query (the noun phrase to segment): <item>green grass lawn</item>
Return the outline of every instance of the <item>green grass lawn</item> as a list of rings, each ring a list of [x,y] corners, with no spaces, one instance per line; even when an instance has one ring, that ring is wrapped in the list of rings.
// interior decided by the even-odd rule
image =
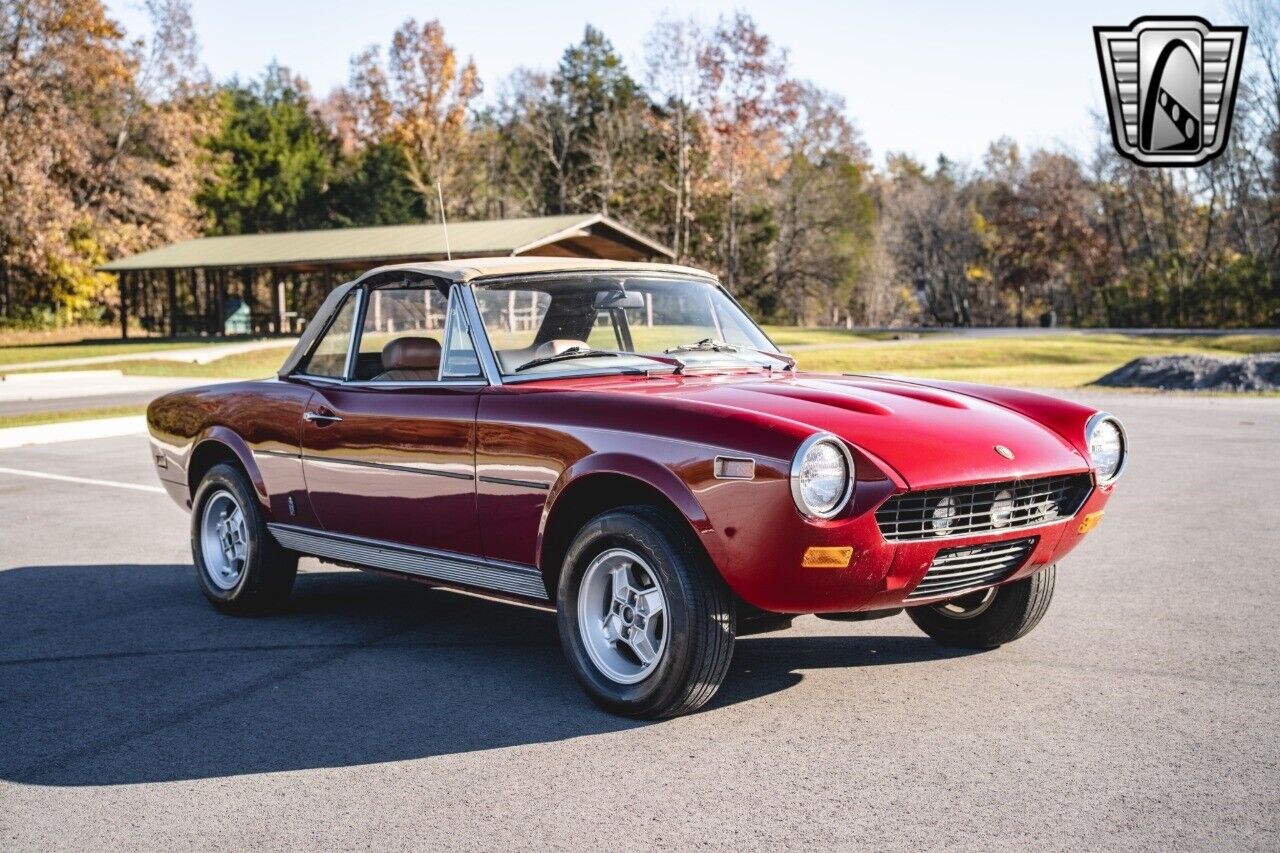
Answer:
[[[1005,385],[1067,388],[1086,385],[1137,357],[1156,355],[1197,353],[1224,356],[1280,350],[1280,337],[1239,335],[1213,338],[1189,336],[1167,337],[1112,335],[1056,335],[978,339],[950,338],[931,340],[891,341],[864,347],[833,349],[808,349],[795,353],[802,369],[832,372],[891,373]]]
[[[1037,335],[1022,337],[964,338],[937,336],[900,340],[877,339],[846,331],[770,327],[768,331],[781,348],[804,345],[794,353],[802,369],[829,372],[891,373],[1009,385],[1068,388],[1086,385],[1130,360],[1141,356],[1186,353],[1230,355],[1280,350],[1280,336],[1234,335],[1221,337],[1101,335]],[[95,365],[94,369],[117,369],[129,375],[222,379],[270,377],[279,368],[292,346],[282,346],[228,356],[203,365],[183,362],[129,359],[127,351],[107,350],[121,353],[121,360]]]
[[[913,338],[932,335],[932,332],[907,332],[899,333],[883,331],[868,332],[837,329],[820,329],[786,326],[767,325],[762,327],[769,336],[781,348],[800,345],[809,346],[829,344],[873,343],[879,341],[893,340],[897,337]]]
[[[65,368],[49,367],[23,372],[59,372],[64,369],[109,370],[118,370],[126,375],[143,376],[208,378],[215,379],[249,379],[270,377],[277,372],[292,348],[292,344],[230,355],[204,364],[188,362],[148,359],[128,359],[99,363],[83,368]]]

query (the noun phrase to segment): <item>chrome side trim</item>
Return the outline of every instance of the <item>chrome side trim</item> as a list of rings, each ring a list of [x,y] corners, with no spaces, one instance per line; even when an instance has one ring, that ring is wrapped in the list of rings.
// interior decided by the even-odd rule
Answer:
[[[300,457],[303,461],[319,464],[330,463],[334,464],[394,471],[472,481],[475,477],[471,474],[434,468],[427,468],[344,458],[324,457],[304,454]]]
[[[481,475],[478,479],[482,482],[494,484],[515,486],[543,490],[548,490],[551,488],[550,484],[532,481],[499,477],[485,475]]]
[[[363,329],[365,306],[365,288],[357,288],[355,292],[356,303],[355,316],[349,340],[348,349],[342,381],[349,381],[353,376],[359,344]]]
[[[478,389],[486,387],[486,382],[481,378],[471,380],[400,380],[394,381],[354,380],[343,383],[345,387],[356,388],[366,388],[382,390],[388,390],[410,388],[447,388]]]
[[[544,601],[548,600],[541,574],[535,567],[395,544],[348,535],[330,533],[270,522],[267,527],[282,547],[309,555],[451,583]]]
[[[297,451],[281,451],[265,449],[253,449],[252,452],[254,456],[264,456],[293,459],[300,459],[300,453]]]
[[[476,301],[474,292],[470,284],[461,284],[453,286],[459,291],[463,309],[463,315],[483,372],[488,383],[497,387],[505,383],[485,327]]]

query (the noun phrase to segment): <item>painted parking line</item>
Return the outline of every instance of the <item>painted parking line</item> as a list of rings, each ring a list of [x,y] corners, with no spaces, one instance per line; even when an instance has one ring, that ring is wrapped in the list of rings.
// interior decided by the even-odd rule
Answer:
[[[0,467],[0,474],[5,474],[79,484],[108,487],[152,493],[164,493],[164,488],[157,486],[145,485],[64,475],[29,470],[4,467]]]

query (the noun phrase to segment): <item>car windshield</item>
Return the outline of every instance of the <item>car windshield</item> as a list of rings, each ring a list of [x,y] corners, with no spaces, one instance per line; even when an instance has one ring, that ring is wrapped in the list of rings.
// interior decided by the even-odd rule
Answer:
[[[786,367],[791,363],[733,300],[711,282],[656,276],[594,275],[559,278],[542,278],[477,285],[474,292],[486,332],[503,374],[527,377],[583,372],[636,372],[653,370],[710,368],[771,369]]]

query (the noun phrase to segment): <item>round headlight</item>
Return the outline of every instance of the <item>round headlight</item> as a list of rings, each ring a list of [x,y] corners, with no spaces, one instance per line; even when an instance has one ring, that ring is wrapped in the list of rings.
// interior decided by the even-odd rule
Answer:
[[[929,523],[934,534],[940,536],[945,535],[954,523],[959,511],[960,502],[955,496],[947,496],[938,500],[931,511]]]
[[[993,528],[1001,528],[1007,526],[1011,521],[1014,509],[1014,500],[1013,493],[1009,490],[1000,490],[995,495],[990,511],[990,523]]]
[[[1100,483],[1107,483],[1115,480],[1123,469],[1127,453],[1126,437],[1120,423],[1113,416],[1103,413],[1099,413],[1091,418],[1086,428],[1086,440],[1088,445],[1090,458],[1096,471],[1097,478]]]
[[[791,473],[791,490],[797,507],[804,515],[815,518],[830,518],[843,509],[852,493],[853,469],[852,458],[844,444],[833,436],[818,434],[806,440],[799,449],[793,461]]]

